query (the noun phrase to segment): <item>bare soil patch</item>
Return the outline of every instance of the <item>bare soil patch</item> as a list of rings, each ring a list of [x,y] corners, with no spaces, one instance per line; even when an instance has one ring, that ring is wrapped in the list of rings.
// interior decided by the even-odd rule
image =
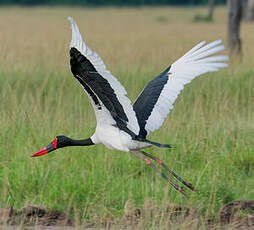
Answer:
[[[186,229],[204,229],[204,218],[194,209],[188,208],[181,206],[169,206],[163,209],[155,206],[150,201],[146,201],[141,208],[135,208],[134,204],[130,201],[128,201],[125,206],[123,217],[112,220],[95,220],[87,222],[81,226],[85,228],[100,227],[109,229],[117,226],[122,228],[129,227],[135,229],[141,225],[145,227],[146,223],[150,223],[152,222],[156,225],[160,226],[162,224],[169,227],[176,226],[184,227]],[[56,210],[46,210],[40,207],[28,206],[19,210],[15,210],[12,208],[0,208],[0,230],[2,226],[36,226],[55,226],[70,227],[75,225],[74,220],[67,217],[67,215],[60,211]],[[242,230],[249,229],[254,230],[254,200],[249,201],[235,201],[228,204],[221,208],[215,221],[210,219],[205,221],[205,227],[212,230],[221,229],[238,229]]]
[[[74,222],[73,221],[73,220],[68,218],[65,214],[60,211],[56,210],[52,210],[48,211],[40,207],[30,206],[28,206],[20,210],[15,210],[11,208],[0,209],[0,223],[3,225],[20,225],[31,226],[35,225],[52,226],[72,226]]]

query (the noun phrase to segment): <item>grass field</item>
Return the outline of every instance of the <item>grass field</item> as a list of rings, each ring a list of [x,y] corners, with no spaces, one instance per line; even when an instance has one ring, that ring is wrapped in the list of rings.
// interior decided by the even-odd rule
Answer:
[[[70,26],[66,16],[73,16],[76,21],[87,44],[103,58],[106,65],[125,87],[133,102],[147,82],[156,76],[169,65],[201,40],[212,41],[221,38],[226,45],[227,12],[225,8],[216,8],[215,19],[213,23],[194,23],[192,19],[196,13],[206,13],[206,8],[100,8],[96,9],[72,8],[0,8],[0,173],[0,207],[12,206],[18,208],[31,204],[43,206],[49,209],[59,209],[78,219],[111,218],[122,216],[126,202],[130,200],[138,207],[148,200],[163,208],[170,203],[195,208],[206,218],[215,218],[220,207],[233,200],[247,200],[254,199],[254,75],[254,42],[253,24],[243,23],[241,30],[243,45],[243,59],[241,63],[232,62],[228,69],[202,76],[186,86],[161,129],[150,136],[150,140],[173,145],[171,150],[152,148],[147,151],[161,158],[169,167],[198,188],[199,194],[189,192],[190,197],[186,198],[172,188],[149,167],[127,153],[109,150],[101,145],[86,148],[78,147],[62,149],[41,158],[31,159],[30,155],[46,145],[57,135],[63,134],[77,139],[89,137],[95,131],[96,121],[89,100],[70,72],[68,48],[71,37]],[[229,52],[226,48],[225,55]]]

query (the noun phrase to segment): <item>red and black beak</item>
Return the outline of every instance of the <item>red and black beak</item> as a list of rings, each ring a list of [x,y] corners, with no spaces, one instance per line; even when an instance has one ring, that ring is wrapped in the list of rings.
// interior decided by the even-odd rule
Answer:
[[[55,138],[55,140],[45,147],[35,153],[30,156],[32,157],[36,157],[41,156],[57,149],[57,138]]]

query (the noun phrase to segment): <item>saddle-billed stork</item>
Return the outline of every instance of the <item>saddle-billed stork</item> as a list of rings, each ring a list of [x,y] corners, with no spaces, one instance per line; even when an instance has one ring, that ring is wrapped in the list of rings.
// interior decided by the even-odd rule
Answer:
[[[150,81],[132,105],[123,86],[119,82],[106,67],[103,61],[98,54],[90,49],[84,42],[77,26],[73,19],[69,17],[71,23],[72,35],[72,39],[70,45],[70,63],[73,76],[77,79],[84,89],[91,101],[96,116],[97,124],[95,132],[90,138],[81,140],[74,140],[65,136],[58,136],[48,145],[32,155],[32,157],[41,156],[57,149],[69,146],[87,146],[101,143],[110,149],[115,149],[131,153],[143,160],[154,169],[177,190],[186,195],[185,190],[180,186],[172,182],[169,177],[153,164],[151,160],[155,161],[186,186],[192,190],[195,190],[191,183],[186,182],[172,171],[158,158],[141,150],[152,146],[170,148],[170,145],[157,143],[146,139],[149,133],[158,129],[163,123],[169,112],[173,109],[173,105],[177,97],[186,84],[191,82],[195,77],[208,72],[217,71],[222,67],[226,67],[228,65],[222,61],[228,60],[228,57],[223,55],[217,56],[209,56],[225,49],[220,40],[218,40],[205,45],[205,40],[199,43],[155,78]]]

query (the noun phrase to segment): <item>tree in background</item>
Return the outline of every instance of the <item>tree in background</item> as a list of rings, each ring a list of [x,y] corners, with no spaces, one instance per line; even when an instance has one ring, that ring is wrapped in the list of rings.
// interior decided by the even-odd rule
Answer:
[[[213,20],[213,16],[214,8],[215,0],[209,0],[209,4],[208,15],[208,19],[209,17],[212,21]]]
[[[230,55],[232,56],[234,55],[238,55],[241,59],[242,53],[241,47],[240,30],[240,26],[242,18],[243,3],[242,0],[228,0],[228,39],[230,51]]]
[[[195,15],[194,20],[195,22],[202,21],[210,22],[213,21],[213,17],[215,2],[215,0],[208,0],[207,5],[208,3],[208,13],[207,15],[203,15],[199,14]]]
[[[254,0],[248,0],[247,13],[247,19],[251,21],[254,21]]]
[[[74,6],[72,5],[94,6],[108,6],[106,5],[112,6],[110,5],[119,6],[132,6],[153,5],[186,5],[190,6],[191,5],[206,4],[211,0],[0,0],[0,5],[13,5],[11,4],[20,5],[30,6],[41,5],[69,5]],[[227,0],[216,0],[216,3],[220,4],[224,4]]]

